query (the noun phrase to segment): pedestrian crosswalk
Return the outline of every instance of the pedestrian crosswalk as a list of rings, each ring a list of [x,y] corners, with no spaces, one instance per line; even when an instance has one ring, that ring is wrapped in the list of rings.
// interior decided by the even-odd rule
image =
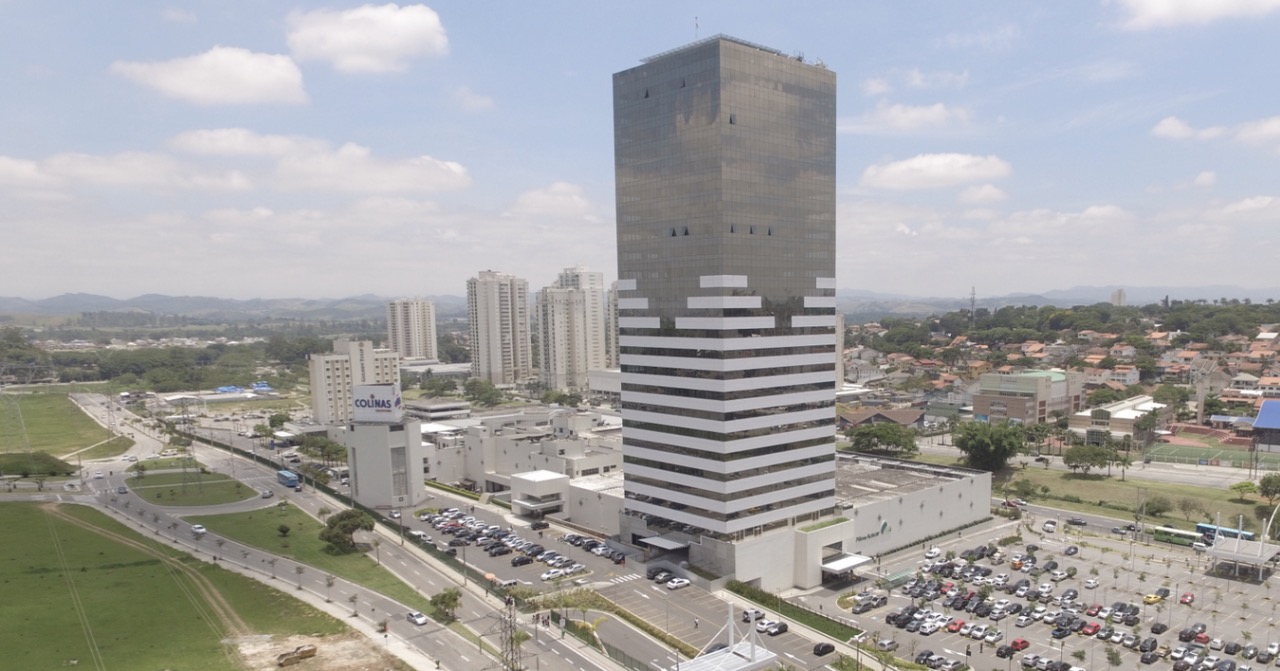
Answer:
[[[610,582],[615,584],[619,584],[631,581],[637,579],[641,577],[638,573],[632,573],[626,575],[615,577],[610,580]]]

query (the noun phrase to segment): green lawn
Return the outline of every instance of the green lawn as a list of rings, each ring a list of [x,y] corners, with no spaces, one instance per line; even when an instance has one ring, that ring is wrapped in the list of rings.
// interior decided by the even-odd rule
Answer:
[[[158,470],[177,469],[181,469],[185,461],[188,468],[197,468],[201,465],[192,457],[165,457],[167,458],[150,459],[146,459],[130,465],[126,470],[130,472],[135,472],[139,470],[139,466],[145,466],[146,472],[153,472]]]
[[[110,438],[109,432],[81,411],[65,393],[31,394],[7,394],[0,394],[0,452],[44,451],[59,456],[96,444]]]
[[[221,641],[228,632],[225,622],[211,614],[210,603],[199,589],[203,585],[222,595],[253,633],[325,634],[343,631],[343,624],[275,590],[265,590],[251,580],[193,559],[139,535],[93,510],[76,506],[59,506],[57,510],[143,545],[137,548],[82,528],[34,504],[14,503],[0,507],[0,526],[22,543],[5,543],[0,550],[0,584],[4,584],[4,598],[0,603],[0,617],[5,623],[4,669],[50,669],[81,665],[94,666],[92,653],[95,649],[108,669],[182,669],[186,671],[240,671],[241,667],[228,656]],[[173,568],[164,558],[176,558],[193,572]]]
[[[129,479],[129,486],[138,496],[158,505],[191,506],[212,505],[242,501],[259,495],[258,491],[223,474],[215,473],[199,474],[200,482],[195,481],[197,474],[193,471],[186,474],[187,481],[184,488],[182,473],[171,473],[149,474],[141,478],[133,477]]]
[[[128,451],[136,443],[133,439],[126,436],[118,436],[68,458],[84,461],[116,457]]]
[[[359,553],[335,554],[318,537],[323,526],[294,505],[251,512],[212,516],[196,516],[185,518],[189,522],[205,525],[210,531],[269,552],[288,557],[380,592],[429,615],[433,614],[428,595],[420,594],[378,564],[373,556]],[[290,531],[286,537],[281,537],[277,528],[282,524],[289,525]]]

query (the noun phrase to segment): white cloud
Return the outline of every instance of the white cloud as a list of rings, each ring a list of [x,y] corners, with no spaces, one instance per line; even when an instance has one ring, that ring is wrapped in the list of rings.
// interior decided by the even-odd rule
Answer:
[[[1217,181],[1217,177],[1215,173],[1211,171],[1202,171],[1194,178],[1193,183],[1195,186],[1202,187],[1206,187],[1214,185]]]
[[[294,11],[289,14],[287,41],[294,56],[300,61],[328,61],[338,70],[345,72],[392,72],[406,69],[411,58],[423,55],[442,56],[448,53],[448,39],[438,14],[425,5],[412,5],[401,7],[395,4],[367,5],[340,11],[324,9],[306,12]]]
[[[1012,173],[1010,164],[994,155],[982,156],[953,153],[939,154],[924,154],[905,160],[874,165],[866,168],[859,183],[865,187],[899,190],[922,189],[948,187],[973,182],[1002,178]]]
[[[328,150],[329,144],[321,140],[298,136],[264,135],[242,128],[223,128],[195,130],[182,133],[170,139],[168,143],[171,148],[195,154],[221,156],[282,156],[291,154],[323,152]]]
[[[890,91],[892,87],[886,79],[878,78],[870,78],[862,82],[861,88],[865,96],[874,96],[881,95]]]
[[[213,172],[183,164],[165,155],[140,152],[125,152],[113,155],[93,155],[77,153],[57,154],[41,162],[41,169],[50,175],[67,180],[97,186],[120,187],[170,187],[174,188],[241,191],[253,188],[250,180],[239,171]]]
[[[1280,9],[1280,0],[1117,0],[1127,16],[1123,26],[1130,29],[1141,30],[1195,24],[1205,24],[1224,19],[1259,17]]]
[[[940,128],[967,122],[970,116],[967,109],[948,106],[942,103],[920,106],[893,104],[880,100],[874,109],[853,120],[840,123],[838,127],[839,132],[869,134],[916,131],[933,128]]]
[[[197,22],[197,16],[193,11],[176,8],[167,8],[161,11],[161,18],[167,22],[178,23],[192,24]]]
[[[1244,123],[1237,128],[1236,138],[1241,141],[1251,143],[1268,143],[1280,140],[1280,116],[1277,116]]]
[[[202,105],[276,103],[299,104],[307,101],[301,74],[296,65],[288,56],[257,53],[241,48],[216,46],[206,52],[193,56],[158,62],[115,61],[111,66],[111,72],[158,91],[167,96]]]
[[[988,51],[1005,51],[1017,45],[1021,39],[1021,30],[1015,25],[1007,24],[984,31],[965,33],[951,33],[938,40],[941,46],[956,48],[977,48]]]
[[[980,204],[998,202],[1007,199],[1007,194],[1002,190],[991,184],[984,184],[967,188],[959,194],[958,201],[964,204]]]
[[[939,71],[931,72],[924,72],[915,67],[903,71],[903,77],[907,86],[914,88],[934,89],[939,88],[962,88],[966,86],[969,76],[968,71],[960,72]]]
[[[0,188],[9,187],[17,189],[26,189],[31,188],[44,189],[59,185],[59,180],[45,171],[34,161],[13,158],[0,155]]]
[[[456,104],[463,109],[475,111],[479,111],[491,109],[495,106],[492,98],[473,92],[469,87],[463,86],[456,89],[453,93],[453,98]]]
[[[459,188],[469,185],[470,180],[466,169],[459,163],[439,160],[428,156],[394,160],[376,158],[368,148],[348,142],[334,152],[287,155],[279,161],[276,171],[277,186],[284,189],[315,189],[342,192],[381,193],[417,192]]]
[[[1161,120],[1149,131],[1154,136],[1177,140],[1186,139],[1206,140],[1220,137],[1226,132],[1223,127],[1215,126],[1197,130],[1177,117],[1171,116]]]
[[[1234,214],[1245,213],[1254,211],[1264,209],[1271,205],[1276,200],[1269,196],[1255,196],[1231,203],[1223,207],[1221,211],[1222,214]]]
[[[512,205],[504,212],[504,216],[545,217],[553,217],[565,219],[593,219],[594,209],[581,186],[566,182],[556,182],[545,188],[529,190],[520,194]]]

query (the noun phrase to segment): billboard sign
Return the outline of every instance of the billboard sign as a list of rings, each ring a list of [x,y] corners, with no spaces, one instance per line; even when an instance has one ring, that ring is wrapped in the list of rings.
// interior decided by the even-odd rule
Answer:
[[[373,385],[356,385],[353,389],[353,421],[359,423],[382,423],[389,424],[401,422],[403,417],[403,406],[398,384],[375,384]]]

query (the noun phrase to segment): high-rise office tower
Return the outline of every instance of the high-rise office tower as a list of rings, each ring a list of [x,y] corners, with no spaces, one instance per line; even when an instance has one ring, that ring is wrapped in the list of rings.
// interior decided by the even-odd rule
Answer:
[[[508,274],[491,271],[481,271],[476,278],[469,279],[467,284],[471,350],[471,376],[491,381],[494,385],[511,385],[532,377],[532,364],[527,281]]]
[[[618,311],[617,307],[618,291],[617,281],[615,281],[610,284],[606,302],[606,328],[605,332],[606,352],[606,368],[617,368],[619,364],[618,341]]]
[[[435,308],[432,302],[414,298],[397,300],[388,303],[387,311],[388,346],[406,359],[437,359],[437,346]]]
[[[602,273],[589,271],[583,267],[565,268],[554,284],[541,290],[537,296],[539,365],[542,383],[549,388],[565,391],[586,390],[588,381],[588,372],[606,368],[605,313]]]
[[[718,35],[647,59],[641,65],[614,75],[614,101],[619,313],[625,490],[622,538],[630,543],[674,529],[728,542],[831,513],[835,508],[835,219],[836,77],[833,72],[766,47]]]
[[[333,354],[311,354],[308,361],[313,417],[317,423],[330,426],[346,424],[351,421],[353,414],[353,388],[358,385],[399,383],[400,354],[386,349],[375,349],[371,341],[352,341],[340,339],[333,342]]]

